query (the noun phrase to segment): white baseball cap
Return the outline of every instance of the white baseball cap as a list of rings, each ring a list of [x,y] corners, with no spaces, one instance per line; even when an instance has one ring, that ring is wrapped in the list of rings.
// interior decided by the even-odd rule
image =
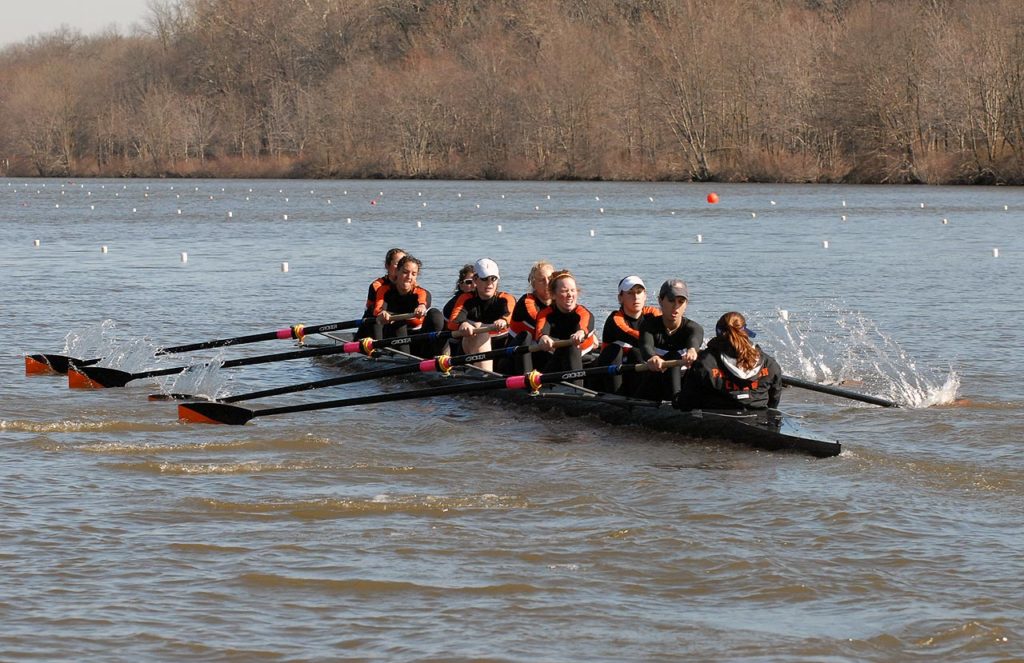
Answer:
[[[640,277],[635,275],[631,275],[622,279],[619,283],[619,292],[628,292],[634,287],[638,285],[646,290],[646,286]]]
[[[482,278],[486,278],[491,276],[500,277],[498,266],[496,262],[488,258],[483,258],[476,261],[474,265],[474,272],[477,277]]]

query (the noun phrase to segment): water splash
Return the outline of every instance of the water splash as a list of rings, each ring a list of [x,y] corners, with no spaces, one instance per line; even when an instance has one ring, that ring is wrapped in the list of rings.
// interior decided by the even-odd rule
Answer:
[[[88,359],[107,356],[117,344],[115,329],[116,325],[114,321],[108,319],[84,328],[70,331],[65,337],[65,343],[62,353],[67,356],[83,359]]]
[[[961,380],[952,366],[945,370],[921,365],[873,321],[862,313],[834,304],[829,304],[824,311],[797,313],[777,310],[769,313],[758,312],[750,315],[750,325],[759,331],[758,342],[777,359],[785,371],[807,380],[844,386],[890,399],[905,407],[920,408],[951,403],[956,399]]]
[[[229,379],[220,369],[224,360],[223,353],[218,353],[213,359],[203,361],[191,360],[185,371],[168,377],[164,381],[161,386],[161,390],[165,393],[189,394],[199,397],[213,400],[226,397],[231,394],[228,384]]]

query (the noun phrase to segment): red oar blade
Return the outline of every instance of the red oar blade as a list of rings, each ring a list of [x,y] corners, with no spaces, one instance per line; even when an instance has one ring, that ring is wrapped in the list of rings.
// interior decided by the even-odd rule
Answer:
[[[256,410],[230,404],[213,402],[195,402],[178,405],[179,420],[186,422],[212,424],[243,425],[256,415]]]
[[[69,387],[74,389],[93,388],[91,389],[118,387],[123,387],[137,376],[117,369],[93,366],[77,366],[68,371]]]
[[[47,359],[47,356],[42,354],[25,355],[25,375],[39,375],[59,373],[51,364]]]

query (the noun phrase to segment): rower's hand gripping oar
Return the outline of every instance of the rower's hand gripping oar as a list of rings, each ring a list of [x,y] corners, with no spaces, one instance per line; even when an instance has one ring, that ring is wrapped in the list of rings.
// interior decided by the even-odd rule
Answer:
[[[358,327],[364,322],[374,320],[369,318],[307,326],[299,324],[275,331],[213,340],[184,345],[162,348],[155,352],[155,356],[183,353],[234,345],[239,345],[272,340],[287,339],[301,340],[308,335],[325,333]],[[71,366],[93,366],[102,360],[98,358],[84,360],[58,354],[40,353],[25,356],[25,374],[67,373]],[[391,320],[404,320],[413,318],[413,314],[394,315]]]
[[[515,346],[473,354],[450,357],[443,355],[416,363],[286,386],[230,396],[219,399],[213,402],[230,403],[323,388],[421,372],[441,372],[447,375],[452,368],[469,364],[482,360],[521,355],[543,350],[539,344],[529,346]],[[149,397],[150,400],[189,400],[199,398],[198,396],[183,394],[154,394]],[[571,340],[555,341],[555,348],[566,347],[572,344]]]
[[[830,386],[804,380],[784,375],[782,381],[784,385],[790,386],[832,395],[884,407],[900,407],[899,404],[893,401],[874,396],[863,394],[849,390]]]
[[[220,368],[229,368],[305,358],[362,352],[370,354],[376,349],[407,345],[418,339],[430,339],[459,338],[467,334],[460,331],[441,331],[380,340],[376,340],[368,338],[335,346],[322,347],[229,360],[220,364]],[[158,377],[180,373],[190,368],[182,366],[131,373],[117,369],[96,366],[72,367],[68,374],[69,388],[101,388],[122,387],[133,380],[152,377]],[[472,334],[491,330],[487,326],[473,329]]]
[[[583,378],[591,375],[618,374],[625,372],[643,372],[648,370],[647,364],[625,364],[549,373],[541,373],[534,371],[526,375],[471,383],[466,383],[415,390],[262,409],[257,410],[222,402],[197,402],[178,405],[178,414],[181,421],[198,423],[242,425],[257,417],[397,401],[465,393],[474,393],[504,389],[528,389],[536,393],[542,386]]]

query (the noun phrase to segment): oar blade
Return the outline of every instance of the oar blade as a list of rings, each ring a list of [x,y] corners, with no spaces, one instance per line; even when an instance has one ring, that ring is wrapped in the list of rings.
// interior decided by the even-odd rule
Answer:
[[[178,405],[178,419],[184,422],[211,424],[243,425],[255,416],[256,412],[251,409],[231,404],[212,402],[195,402]]]
[[[67,371],[60,371],[55,368],[49,360],[47,355],[43,354],[25,355],[25,375],[39,375],[59,373]],[[56,357],[60,355],[52,355]]]
[[[135,378],[133,374],[117,369],[93,366],[75,366],[68,371],[69,387],[73,389],[97,389],[117,387],[122,387]]]

